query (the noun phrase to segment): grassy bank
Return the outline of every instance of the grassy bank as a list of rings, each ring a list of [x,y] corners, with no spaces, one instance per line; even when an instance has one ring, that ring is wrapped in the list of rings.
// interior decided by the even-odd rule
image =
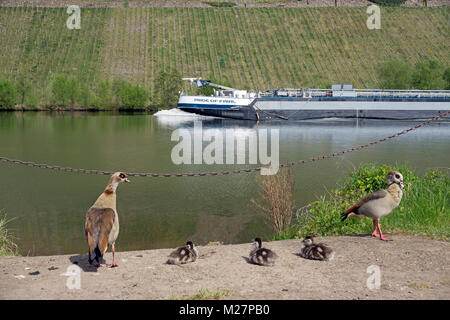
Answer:
[[[281,87],[328,87],[332,82],[351,83],[360,88],[376,88],[381,85],[376,70],[386,60],[394,58],[413,64],[426,59],[433,59],[446,66],[449,60],[448,33],[448,7],[434,8],[406,8],[382,7],[382,30],[369,30],[366,26],[367,15],[365,7],[287,8],[130,8],[113,8],[83,9],[81,30],[70,30],[64,26],[68,16],[65,8],[16,7],[1,7],[0,12],[0,41],[3,50],[0,56],[0,76],[15,81],[24,77],[31,81],[36,95],[41,102],[49,101],[51,92],[49,85],[56,74],[66,73],[77,78],[79,83],[94,88],[102,80],[122,79],[145,88],[152,95],[155,91],[154,82],[161,70],[173,67],[180,71],[182,76],[199,76],[218,80],[238,88],[261,89]]]
[[[14,243],[12,235],[10,233],[7,228],[7,223],[8,225],[9,219],[8,221],[5,215],[4,217],[0,218],[0,256],[14,256],[18,255],[18,248],[16,244]]]
[[[348,177],[335,189],[322,196],[316,201],[305,207],[298,210],[289,231],[277,236],[276,239],[299,238],[311,234],[321,236],[359,234],[369,234],[372,230],[372,220],[366,217],[349,219],[342,223],[340,214],[366,194],[386,187],[385,176],[391,170],[399,170],[404,176],[405,187],[401,203],[391,214],[381,220],[382,230],[389,232],[404,232],[424,235],[449,240],[450,236],[450,178],[448,170],[432,170],[423,175],[418,174],[403,164],[393,166],[368,163],[364,163],[350,173]]]

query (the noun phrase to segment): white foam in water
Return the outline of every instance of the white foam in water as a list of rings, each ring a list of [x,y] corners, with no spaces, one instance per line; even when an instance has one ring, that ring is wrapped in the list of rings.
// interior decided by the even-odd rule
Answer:
[[[182,117],[197,118],[201,119],[202,118],[213,118],[211,117],[198,115],[196,114],[183,111],[177,108],[173,108],[169,110],[161,110],[155,113],[154,116],[162,117],[160,116],[169,117]]]

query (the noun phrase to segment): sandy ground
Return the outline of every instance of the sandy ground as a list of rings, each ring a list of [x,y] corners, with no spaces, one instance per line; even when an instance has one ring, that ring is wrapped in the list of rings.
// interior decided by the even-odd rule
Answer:
[[[123,252],[116,253],[119,268],[97,268],[89,266],[86,254],[31,257],[0,257],[0,299],[161,299],[190,297],[202,290],[226,292],[224,299],[450,299],[450,243],[415,236],[393,235],[394,242],[384,242],[366,235],[318,238],[332,247],[336,252],[335,259],[327,262],[306,260],[298,256],[299,240],[289,240],[265,243],[265,247],[272,248],[280,257],[274,267],[264,267],[251,264],[246,260],[251,244],[208,246],[199,246],[200,259],[193,263],[181,266],[169,265],[165,263],[171,249]],[[367,289],[367,280],[372,274],[366,271],[372,265],[379,266],[381,274],[381,285],[379,289]],[[80,266],[80,289],[69,289],[66,284],[69,277],[64,275],[70,266],[77,271],[76,265]],[[111,253],[106,253],[106,262],[111,263]]]

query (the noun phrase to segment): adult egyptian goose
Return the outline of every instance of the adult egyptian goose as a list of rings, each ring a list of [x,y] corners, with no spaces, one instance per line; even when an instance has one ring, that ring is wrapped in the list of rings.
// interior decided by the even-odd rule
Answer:
[[[198,257],[198,251],[193,242],[191,241],[187,241],[186,246],[180,247],[173,251],[169,256],[169,258],[167,262],[169,264],[184,264],[190,262],[195,262]]]
[[[124,173],[120,172],[117,172],[112,175],[106,188],[87,212],[85,222],[85,236],[87,240],[89,248],[89,262],[91,265],[95,258],[99,266],[106,266],[103,262],[103,256],[110,244],[112,249],[113,260],[110,267],[117,267],[115,259],[115,247],[114,245],[119,233],[119,221],[116,206],[116,190],[120,182],[130,182]]]
[[[402,189],[404,188],[403,181],[403,177],[401,173],[396,171],[390,171],[387,176],[388,189],[377,191],[365,196],[358,202],[346,210],[342,215],[342,222],[348,217],[365,216],[373,219],[373,229],[372,236],[379,238],[385,241],[391,241],[391,239],[386,238],[382,235],[379,219],[389,214],[399,205],[402,198]],[[379,235],[377,232],[378,229]]]
[[[302,242],[300,256],[307,259],[325,261],[332,260],[334,256],[334,251],[323,243],[314,243],[313,237],[307,236]]]
[[[249,259],[252,263],[265,266],[272,266],[275,264],[276,260],[279,257],[271,250],[266,248],[262,248],[262,240],[259,238],[255,238],[253,243],[254,247],[251,251],[249,257]]]

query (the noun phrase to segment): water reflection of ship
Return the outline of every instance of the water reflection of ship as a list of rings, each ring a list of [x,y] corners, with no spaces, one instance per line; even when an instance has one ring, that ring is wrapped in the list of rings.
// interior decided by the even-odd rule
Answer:
[[[366,119],[328,119],[312,120],[292,121],[288,122],[282,121],[259,122],[202,116],[189,113],[185,113],[176,109],[166,111],[162,114],[156,114],[157,122],[162,126],[175,129],[180,128],[185,128],[189,130],[193,130],[195,121],[201,121],[203,129],[265,129],[276,128],[280,129],[280,137],[289,140],[308,137],[312,138],[316,138],[335,134],[336,138],[343,137],[349,138],[349,135],[362,135],[382,137],[395,133],[418,124],[417,121],[382,120]],[[422,137],[429,135],[438,135],[443,138],[450,138],[450,130],[440,130],[444,128],[450,128],[450,122],[442,120],[418,129]]]

